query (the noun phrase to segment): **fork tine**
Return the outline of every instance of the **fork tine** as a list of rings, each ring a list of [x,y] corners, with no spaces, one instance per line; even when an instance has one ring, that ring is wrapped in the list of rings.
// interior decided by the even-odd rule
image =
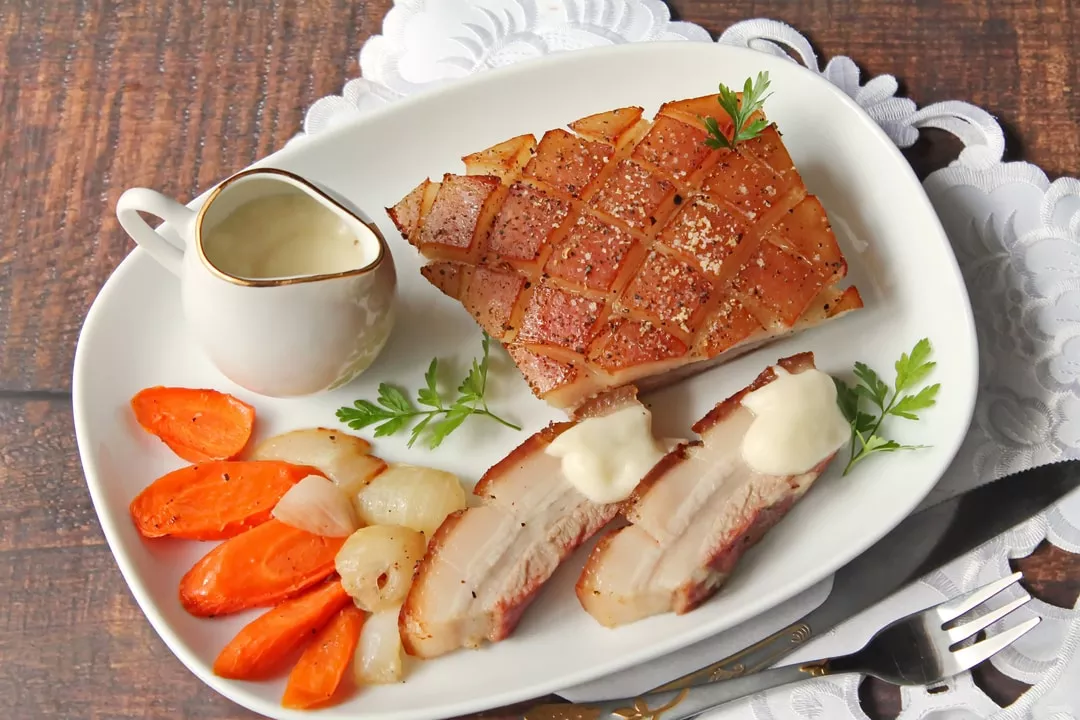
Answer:
[[[952,652],[952,658],[959,666],[958,673],[967,670],[982,662],[1011,644],[1030,631],[1041,621],[1041,617],[1036,616],[994,636],[961,649]]]
[[[1031,596],[1025,591],[1022,596],[969,622],[945,631],[951,645],[955,644],[973,635],[1008,615],[1031,600]]]
[[[1021,572],[1016,572],[1011,575],[976,589],[971,594],[937,605],[937,612],[943,623],[949,622],[956,619],[996,595],[1022,578]]]

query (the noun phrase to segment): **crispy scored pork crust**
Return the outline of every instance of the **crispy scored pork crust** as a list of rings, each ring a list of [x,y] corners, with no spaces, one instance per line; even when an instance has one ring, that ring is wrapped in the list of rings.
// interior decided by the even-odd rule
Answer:
[[[750,385],[719,404],[693,427],[702,440],[677,446],[648,473],[625,504],[623,513],[632,524],[601,537],[588,559],[575,588],[581,605],[602,625],[613,627],[665,612],[685,613],[694,609],[716,592],[733,570],[743,553],[759,541],[789,510],[821,474],[832,459],[832,455],[807,472],[796,476],[773,476],[756,473],[741,460],[741,441],[754,416],[740,404],[744,395],[772,381],[777,376],[769,367]],[[814,368],[813,355],[805,353],[778,361],[787,372],[795,373]]]
[[[532,135],[521,135],[464,158],[467,175],[445,174],[440,182],[425,180],[388,212],[405,238],[428,260],[421,273],[436,287],[461,303],[490,335],[502,341],[535,394],[552,405],[572,411],[595,394],[633,382],[646,389],[684,377],[771,341],[863,306],[857,289],[838,287],[848,269],[821,203],[805,187],[774,125],[733,149],[709,149],[699,117],[710,116],[729,134],[731,122],[712,95],[663,104],[653,122],[643,119],[642,107],[626,107],[590,116],[545,133],[538,144]]]
[[[530,437],[484,475],[473,491],[482,503],[450,515],[435,533],[419,566],[399,615],[399,628],[404,648],[411,655],[430,658],[464,647],[477,647],[485,641],[497,642],[509,636],[532,600],[562,561],[618,514],[619,503],[595,504],[579,493],[561,474],[561,461],[544,450],[560,434],[573,426],[574,422],[555,423]],[[624,388],[592,402],[581,410],[586,417],[606,414],[637,402],[634,388]]]

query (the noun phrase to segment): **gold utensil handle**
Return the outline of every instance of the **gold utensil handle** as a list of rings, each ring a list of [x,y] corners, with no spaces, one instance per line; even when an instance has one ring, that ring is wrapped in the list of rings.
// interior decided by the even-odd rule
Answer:
[[[775,663],[812,638],[814,634],[809,624],[800,620],[776,632],[764,639],[738,652],[705,667],[650,690],[650,692],[659,692],[677,690],[707,683],[736,678],[759,671]]]
[[[536,705],[527,709],[523,714],[524,720],[684,720],[714,707],[773,688],[829,674],[827,660],[812,663],[782,667],[724,681],[697,685],[673,691],[647,693],[641,696],[585,703],[556,703]]]

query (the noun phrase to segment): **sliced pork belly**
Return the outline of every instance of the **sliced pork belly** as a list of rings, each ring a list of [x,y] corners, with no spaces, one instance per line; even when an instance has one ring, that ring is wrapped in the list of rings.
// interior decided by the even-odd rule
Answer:
[[[445,294],[461,303],[490,335],[503,343],[535,394],[553,406],[572,412],[592,396],[632,382],[641,388],[661,386],[717,364],[790,333],[804,330],[863,306],[857,289],[840,287],[848,268],[822,204],[807,190],[775,125],[733,149],[710,149],[700,117],[713,117],[723,129],[732,124],[712,95],[666,103],[651,122],[640,107],[621,108],[589,116],[544,133],[538,143],[532,135],[519,136],[463,158],[466,175],[446,174],[438,181],[425,180],[388,212],[401,232],[426,260],[421,273]]]
[[[400,612],[399,623],[403,645],[410,655],[430,658],[464,647],[479,647],[485,640],[495,642],[504,639],[512,632],[526,608],[561,562],[617,515],[619,503],[597,504],[590,501],[563,477],[560,459],[544,452],[548,445],[575,423],[555,423],[527,440],[485,474],[473,491],[482,504],[452,514],[435,533]],[[636,402],[636,391],[628,388],[595,400],[582,410],[585,417],[604,415]]]
[[[685,613],[699,606],[722,585],[744,552],[762,538],[806,492],[832,459],[831,455],[804,474],[792,476],[765,475],[752,470],[741,457],[742,441],[754,417],[741,403],[742,397],[777,377],[770,367],[745,389],[721,403],[693,427],[702,440],[677,446],[647,474],[627,503],[623,513],[632,524],[604,536],[591,553],[577,584],[577,594],[583,607],[602,625],[613,627],[665,612]],[[814,368],[812,354],[806,353],[779,361],[782,368],[793,374]]]

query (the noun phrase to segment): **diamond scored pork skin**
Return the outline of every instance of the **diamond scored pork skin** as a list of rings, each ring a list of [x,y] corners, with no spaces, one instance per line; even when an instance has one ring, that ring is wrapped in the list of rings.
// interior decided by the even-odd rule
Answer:
[[[427,259],[421,273],[445,294],[459,301],[488,333],[503,343],[535,394],[553,406],[573,412],[592,396],[629,383],[651,389],[724,362],[750,349],[862,307],[858,290],[838,287],[848,269],[821,203],[807,191],[774,124],[733,150],[708,148],[699,116],[712,116],[727,133],[732,124],[712,95],[664,104],[653,121],[644,120],[642,107],[627,107],[586,117],[541,136],[522,135],[463,158],[467,175],[445,174],[440,182],[425,180],[388,212],[400,231]]]

